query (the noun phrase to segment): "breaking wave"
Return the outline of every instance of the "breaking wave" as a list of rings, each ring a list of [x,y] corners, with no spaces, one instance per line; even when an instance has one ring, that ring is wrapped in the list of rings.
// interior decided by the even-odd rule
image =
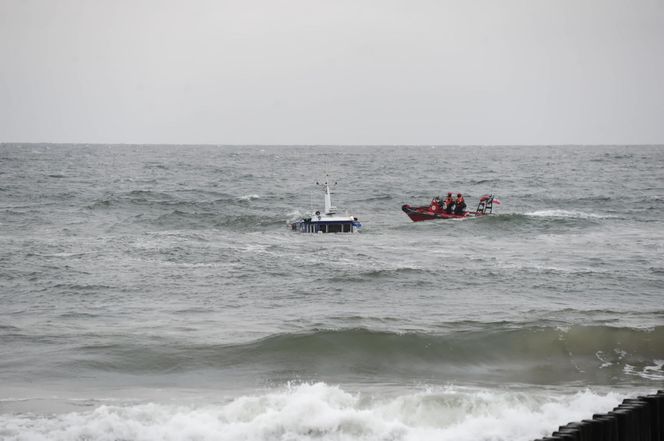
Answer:
[[[9,441],[23,441],[45,439],[56,441],[69,441],[89,439],[104,441],[118,440],[135,441],[198,440],[244,441],[248,440],[331,441],[379,440],[404,441],[470,441],[483,440],[528,441],[548,434],[559,425],[605,411],[618,404],[623,396],[617,393],[602,394],[587,390],[573,395],[482,390],[456,387],[426,388],[392,397],[377,398],[368,394],[348,392],[341,387],[320,383],[289,385],[262,393],[237,397],[224,404],[202,405],[143,404],[123,405],[101,405],[92,410],[51,415],[5,414],[0,416],[0,438]]]

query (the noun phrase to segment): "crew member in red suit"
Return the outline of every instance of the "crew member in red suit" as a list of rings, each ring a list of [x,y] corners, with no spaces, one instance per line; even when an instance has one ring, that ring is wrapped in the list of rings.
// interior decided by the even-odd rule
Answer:
[[[448,214],[451,214],[455,204],[455,202],[451,192],[447,192],[447,197],[445,201],[445,209]]]
[[[456,201],[455,214],[459,215],[463,214],[466,207],[466,203],[465,202],[462,194],[458,192]]]

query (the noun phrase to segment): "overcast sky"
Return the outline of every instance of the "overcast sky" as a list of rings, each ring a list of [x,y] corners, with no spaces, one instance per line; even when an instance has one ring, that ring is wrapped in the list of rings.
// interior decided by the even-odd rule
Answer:
[[[43,142],[270,144],[613,144],[664,143],[664,0],[261,0],[0,0],[0,142]]]

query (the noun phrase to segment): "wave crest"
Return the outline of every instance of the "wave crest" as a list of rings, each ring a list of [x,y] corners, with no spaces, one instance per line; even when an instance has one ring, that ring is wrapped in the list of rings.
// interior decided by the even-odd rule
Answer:
[[[531,212],[525,213],[526,216],[538,217],[561,218],[595,219],[605,219],[615,217],[609,215],[586,212],[574,211],[558,209],[551,209],[547,210],[539,210]]]
[[[436,378],[455,381],[507,381],[537,384],[559,384],[581,381],[591,384],[632,383],[638,373],[646,381],[659,375],[663,367],[655,362],[664,358],[664,327],[647,330],[601,326],[561,329],[553,327],[512,329],[499,325],[479,331],[463,331],[442,335],[422,333],[399,333],[372,331],[364,328],[341,330],[319,330],[306,333],[290,333],[275,335],[244,344],[228,345],[213,345],[168,344],[164,346],[116,345],[107,348],[85,347],[78,349],[86,356],[76,364],[95,369],[148,374],[173,371],[248,369],[268,379],[278,372],[287,375],[282,379],[299,378],[333,378],[348,376],[395,378]]]

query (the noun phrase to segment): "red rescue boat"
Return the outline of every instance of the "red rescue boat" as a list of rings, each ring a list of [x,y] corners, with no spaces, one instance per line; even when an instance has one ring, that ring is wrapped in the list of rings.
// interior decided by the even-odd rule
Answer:
[[[499,205],[500,201],[494,198],[494,195],[485,195],[480,198],[476,211],[465,211],[461,213],[447,212],[442,205],[437,199],[432,200],[431,204],[427,206],[414,207],[407,204],[403,205],[402,209],[411,219],[414,222],[439,219],[464,219],[474,217],[479,217],[492,214],[493,204]]]

